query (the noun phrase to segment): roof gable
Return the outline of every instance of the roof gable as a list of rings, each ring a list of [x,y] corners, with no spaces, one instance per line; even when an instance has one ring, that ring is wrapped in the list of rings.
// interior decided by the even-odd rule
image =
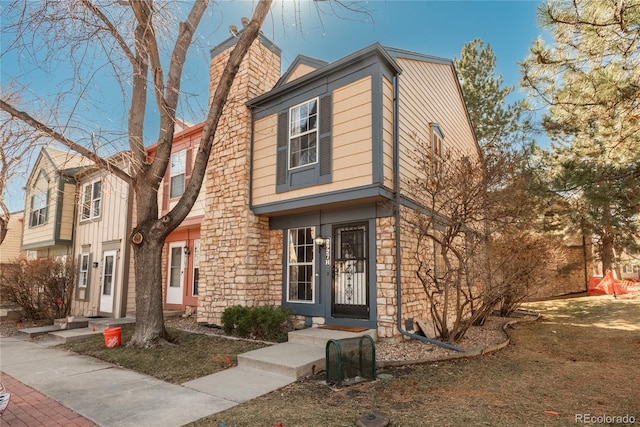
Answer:
[[[299,54],[292,62],[285,73],[281,77],[274,87],[278,87],[309,73],[328,65],[328,62],[318,59]]]
[[[270,91],[256,97],[247,102],[247,106],[256,107],[282,94],[307,85],[331,74],[346,69],[354,64],[366,59],[375,57],[382,64],[394,73],[401,74],[401,69],[397,63],[379,43],[375,43],[333,62],[328,63],[293,80],[287,81],[286,75],[283,76],[275,87]],[[321,61],[306,57],[298,56],[302,59],[288,68],[293,70],[304,62],[302,58],[307,58],[304,61],[313,60],[316,66],[322,63]]]
[[[41,150],[26,183],[30,186],[33,181],[38,179],[39,175],[45,170],[49,170],[59,172],[71,176],[81,169],[91,165],[93,162],[79,155],[45,146]]]

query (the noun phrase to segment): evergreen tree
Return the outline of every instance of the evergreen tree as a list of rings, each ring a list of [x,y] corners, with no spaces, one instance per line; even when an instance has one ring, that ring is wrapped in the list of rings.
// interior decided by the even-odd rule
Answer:
[[[534,43],[527,58],[521,63],[522,84],[547,112],[543,118],[543,126],[552,140],[551,148],[543,156],[544,183],[551,192],[561,198],[567,207],[568,217],[574,227],[593,234],[605,269],[613,268],[616,250],[635,245],[634,241],[638,236],[638,208],[640,204],[640,152],[637,148],[640,136],[640,116],[638,101],[640,94],[640,39],[637,34],[640,23],[640,1],[578,0],[574,1],[550,1],[540,6],[538,15],[540,23],[554,39],[549,45],[541,38]]]

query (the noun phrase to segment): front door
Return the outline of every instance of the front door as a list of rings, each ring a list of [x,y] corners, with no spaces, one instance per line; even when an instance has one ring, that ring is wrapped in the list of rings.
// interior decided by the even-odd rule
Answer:
[[[103,260],[103,267],[100,300],[100,312],[107,313],[113,313],[113,298],[115,283],[116,273],[117,251],[114,250],[104,251]]]
[[[185,242],[174,242],[169,244],[169,264],[168,279],[166,295],[166,304],[183,304],[184,287],[185,257],[184,252]]]
[[[367,242],[367,226],[364,224],[335,227],[333,231],[333,248],[334,252],[332,294],[332,313],[333,317],[357,318],[367,319],[369,315]]]

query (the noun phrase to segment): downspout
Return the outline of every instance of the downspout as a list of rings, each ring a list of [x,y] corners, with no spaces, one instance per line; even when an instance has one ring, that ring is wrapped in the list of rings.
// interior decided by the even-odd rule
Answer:
[[[396,74],[393,79],[393,153],[394,195],[395,235],[396,257],[396,285],[397,315],[397,329],[401,334],[410,338],[436,345],[448,349],[460,352],[465,352],[462,348],[437,340],[406,331],[403,327],[402,322],[402,295],[401,264],[401,244],[400,221],[400,184],[399,179],[400,175],[399,170],[399,97],[399,74]]]

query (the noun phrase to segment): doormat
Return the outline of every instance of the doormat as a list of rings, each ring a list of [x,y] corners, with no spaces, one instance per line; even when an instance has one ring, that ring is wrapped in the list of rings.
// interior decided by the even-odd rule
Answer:
[[[349,332],[355,332],[353,333],[363,332],[368,330],[368,328],[362,327],[349,326],[335,325],[322,325],[322,326],[317,327],[321,329],[334,330]]]

